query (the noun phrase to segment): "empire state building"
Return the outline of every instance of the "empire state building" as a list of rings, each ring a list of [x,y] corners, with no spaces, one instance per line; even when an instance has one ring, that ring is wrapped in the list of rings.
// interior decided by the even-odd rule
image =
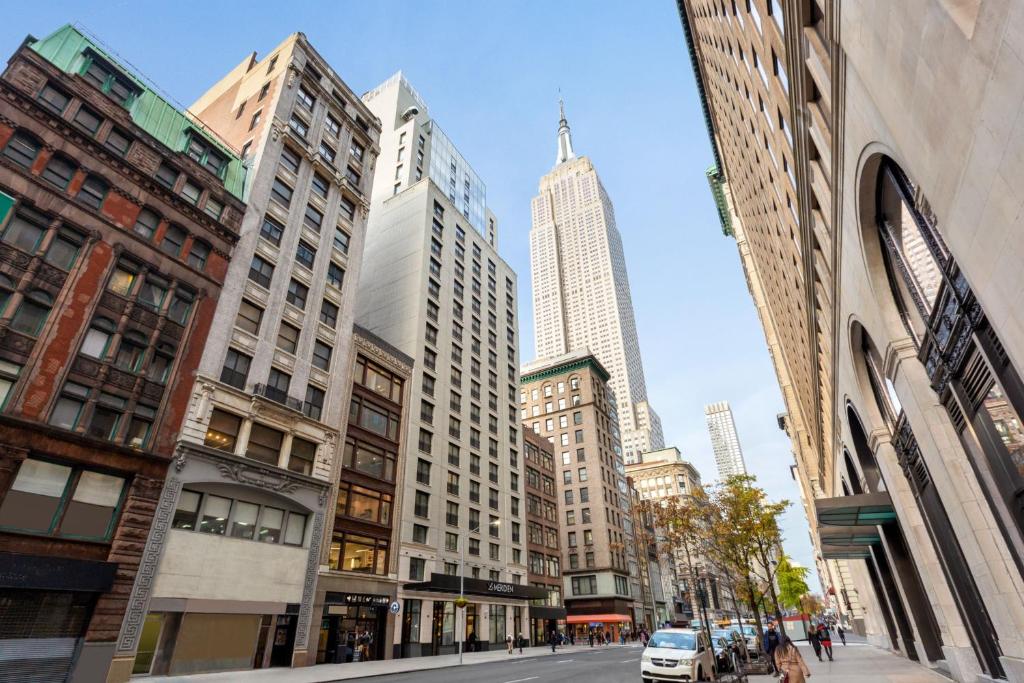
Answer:
[[[536,354],[540,358],[553,358],[572,351],[589,349],[609,372],[616,399],[625,463],[637,462],[639,454],[664,447],[660,419],[649,404],[621,238],[616,225],[613,206],[590,159],[574,154],[569,126],[562,106],[555,167],[540,180],[539,194],[533,199],[530,245]]]

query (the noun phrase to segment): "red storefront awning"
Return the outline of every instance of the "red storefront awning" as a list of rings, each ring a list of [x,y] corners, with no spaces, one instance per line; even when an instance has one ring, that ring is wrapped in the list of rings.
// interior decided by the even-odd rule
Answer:
[[[624,622],[631,622],[632,620],[630,616],[619,614],[595,614],[591,615],[567,615],[566,622],[570,624],[583,623],[602,623],[606,624]]]

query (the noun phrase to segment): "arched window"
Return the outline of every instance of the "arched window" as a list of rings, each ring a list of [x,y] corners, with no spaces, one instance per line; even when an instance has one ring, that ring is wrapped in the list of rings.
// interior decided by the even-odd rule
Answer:
[[[157,345],[156,351],[147,369],[147,377],[151,380],[163,384],[168,378],[175,359],[176,347],[172,344],[168,342],[162,342]]]
[[[83,354],[96,358],[101,359],[105,358],[110,344],[111,339],[116,329],[115,323],[109,319],[104,317],[100,317],[95,319],[87,332],[80,351]]]
[[[52,307],[53,299],[49,294],[41,290],[32,290],[24,298],[14,315],[10,324],[11,328],[31,336],[37,336],[44,324]]]
[[[98,176],[89,175],[83,183],[78,193],[76,198],[87,205],[97,209],[101,207],[109,190],[109,184]]]
[[[114,361],[117,366],[125,370],[132,372],[138,372],[142,365],[148,345],[147,340],[143,334],[137,331],[129,331],[123,336]]]
[[[1,239],[5,242],[19,249],[29,253],[35,253],[43,237],[49,226],[49,218],[26,207],[22,207],[10,221]]]
[[[936,231],[937,222],[924,195],[895,163],[886,158],[880,165],[877,188],[877,222],[883,248],[882,253],[895,299],[907,328],[919,349],[919,355],[940,401],[946,407],[995,514],[1012,549],[1024,541],[1024,406],[1024,385],[966,278]],[[883,398],[894,395],[877,372],[878,392]],[[1024,574],[1024,558],[1012,550],[1019,570]]]
[[[23,131],[18,131],[9,140],[3,151],[4,156],[25,169],[30,169],[42,148],[42,144],[35,136]]]
[[[133,230],[142,237],[148,240],[152,238],[161,220],[160,215],[148,208],[143,208],[140,212],[136,220]]]
[[[63,155],[56,154],[51,157],[42,174],[42,178],[62,190],[66,190],[78,167],[72,160]]]

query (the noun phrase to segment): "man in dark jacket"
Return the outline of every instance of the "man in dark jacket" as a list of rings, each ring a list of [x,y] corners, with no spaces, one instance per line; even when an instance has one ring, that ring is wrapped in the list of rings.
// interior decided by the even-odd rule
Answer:
[[[818,639],[817,632],[817,627],[815,623],[811,622],[807,637],[808,641],[812,646],[819,661],[822,661],[821,656],[821,645]]]
[[[780,642],[779,636],[775,629],[774,623],[769,628],[764,637],[764,650],[768,659],[772,673],[778,672],[774,661],[774,652]]]

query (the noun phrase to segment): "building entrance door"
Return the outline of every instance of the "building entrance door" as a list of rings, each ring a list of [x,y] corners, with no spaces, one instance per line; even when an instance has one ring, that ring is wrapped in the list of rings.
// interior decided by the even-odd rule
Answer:
[[[275,667],[287,667],[291,666],[297,622],[297,615],[276,615],[270,666]]]
[[[434,601],[433,608],[432,654],[436,655],[443,654],[450,654],[455,652],[455,606],[453,601]]]
[[[342,613],[329,615],[322,620],[320,641],[321,645],[318,649],[317,663],[347,663],[383,659],[385,655],[384,648],[386,644],[386,608],[374,606],[332,606],[333,610]]]

